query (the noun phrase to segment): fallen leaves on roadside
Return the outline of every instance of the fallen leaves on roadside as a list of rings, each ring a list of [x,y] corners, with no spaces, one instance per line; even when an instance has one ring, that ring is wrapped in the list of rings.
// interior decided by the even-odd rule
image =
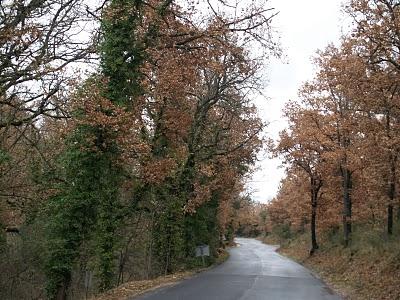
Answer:
[[[139,295],[145,292],[158,288],[167,286],[172,285],[191,276],[197,272],[193,271],[186,271],[173,274],[155,278],[150,280],[132,281],[125,283],[111,290],[90,299],[93,300],[116,300],[129,299]]]

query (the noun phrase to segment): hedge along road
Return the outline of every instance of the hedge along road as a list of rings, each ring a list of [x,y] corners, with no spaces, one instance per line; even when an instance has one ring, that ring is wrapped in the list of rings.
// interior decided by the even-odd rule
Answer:
[[[230,250],[230,258],[223,264],[172,286],[158,289],[135,298],[135,300],[259,300],[263,299],[274,300],[318,300],[322,299],[337,300],[341,298],[333,293],[322,281],[314,277],[310,271],[297,263],[276,253],[276,247],[263,244],[259,241],[254,239],[239,238],[235,239],[239,246]]]

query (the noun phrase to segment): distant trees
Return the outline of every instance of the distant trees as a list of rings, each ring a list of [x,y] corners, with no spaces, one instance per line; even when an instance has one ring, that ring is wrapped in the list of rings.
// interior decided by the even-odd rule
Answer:
[[[275,151],[283,155],[291,170],[310,161],[310,150],[314,155],[312,160],[314,169],[319,171],[319,179],[324,183],[321,187],[321,200],[325,205],[318,210],[318,218],[321,230],[338,225],[337,215],[342,214],[343,240],[345,247],[351,243],[352,223],[372,222],[376,226],[381,224],[382,216],[386,213],[386,230],[389,235],[393,232],[394,216],[393,209],[399,205],[397,189],[398,183],[398,137],[399,113],[398,108],[399,92],[397,79],[398,75],[398,33],[400,6],[394,1],[361,1],[349,1],[346,6],[346,11],[353,19],[353,28],[350,33],[342,38],[341,44],[337,47],[330,45],[323,51],[319,52],[315,61],[318,69],[314,80],[305,84],[300,91],[301,104],[290,103],[286,109],[286,114],[289,118],[290,126],[287,132],[283,132]],[[297,201],[302,201],[297,194],[280,194],[273,202],[274,207],[280,202],[295,206]],[[342,209],[336,204],[340,190],[342,201]],[[309,169],[302,167],[296,172],[310,174]]]

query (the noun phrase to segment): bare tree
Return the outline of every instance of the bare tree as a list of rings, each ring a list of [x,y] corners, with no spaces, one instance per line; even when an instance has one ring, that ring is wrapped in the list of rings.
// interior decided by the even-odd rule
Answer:
[[[90,31],[96,27],[90,22],[94,15],[89,13],[83,0],[4,0],[0,2],[0,128],[12,126],[19,126],[36,121],[40,115],[55,117],[65,117],[65,112],[62,108],[66,98],[66,92],[71,81],[71,71],[74,64],[85,61],[94,50],[93,38]]]

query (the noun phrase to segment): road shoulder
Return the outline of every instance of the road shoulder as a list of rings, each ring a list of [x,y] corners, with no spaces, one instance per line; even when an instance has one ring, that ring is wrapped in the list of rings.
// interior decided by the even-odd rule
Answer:
[[[158,277],[150,280],[130,281],[123,284],[115,288],[96,296],[92,297],[91,300],[122,300],[133,299],[145,293],[153,291],[157,289],[175,285],[198,274],[211,269],[220,264],[226,261],[229,257],[229,253],[225,249],[217,260],[216,263],[207,268],[203,268],[187,271],[178,272],[173,274]]]

